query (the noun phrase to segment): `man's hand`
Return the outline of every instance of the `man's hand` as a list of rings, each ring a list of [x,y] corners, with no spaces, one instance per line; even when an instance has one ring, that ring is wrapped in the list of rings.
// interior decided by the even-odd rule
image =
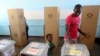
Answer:
[[[71,44],[75,44],[75,41],[74,41],[70,39],[69,42]]]
[[[87,38],[91,37],[90,36],[89,34],[85,33],[79,29],[78,30],[79,32]]]
[[[88,38],[90,38],[90,35],[86,33],[85,32],[85,37]]]

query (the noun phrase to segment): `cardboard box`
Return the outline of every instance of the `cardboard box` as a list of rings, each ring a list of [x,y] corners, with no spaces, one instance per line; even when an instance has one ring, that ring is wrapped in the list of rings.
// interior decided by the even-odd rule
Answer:
[[[82,42],[80,43],[86,44],[89,50],[92,50],[94,48],[94,44],[96,32],[98,19],[99,15],[99,9],[100,11],[99,7],[100,8],[99,6],[83,6],[82,11],[81,24],[81,25],[80,29],[84,32],[90,35],[90,38],[86,39],[88,38],[86,38],[82,35],[79,36],[80,40],[78,40]],[[84,38],[83,40],[81,39]]]
[[[16,46],[25,46],[27,43],[26,31],[25,24],[24,14],[23,9],[8,9],[8,14],[10,26],[11,33],[12,39],[16,41]]]
[[[0,56],[11,56],[15,53],[14,44],[15,46],[15,41],[11,40],[3,39],[1,40],[0,41]]]
[[[32,42],[30,43],[24,48],[20,51],[20,56],[24,55],[25,56],[47,56],[49,47],[47,43],[42,43],[36,42]]]
[[[48,41],[46,39],[46,35],[50,33],[53,34],[53,42],[55,45],[57,47],[59,43],[59,11],[58,7],[45,7],[44,10],[44,31],[45,41]]]
[[[67,43],[67,44],[65,43],[65,44],[63,44],[62,48],[61,48],[61,56],[90,56],[89,50],[87,49],[86,45],[83,44],[69,44]],[[68,44],[68,45],[67,45]]]

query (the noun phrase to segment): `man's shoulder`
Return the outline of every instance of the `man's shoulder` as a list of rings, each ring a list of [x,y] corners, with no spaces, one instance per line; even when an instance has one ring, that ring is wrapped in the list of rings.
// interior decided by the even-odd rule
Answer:
[[[72,13],[67,16],[72,16],[74,14]]]
[[[70,14],[66,17],[69,18],[73,17],[73,13],[71,14]]]

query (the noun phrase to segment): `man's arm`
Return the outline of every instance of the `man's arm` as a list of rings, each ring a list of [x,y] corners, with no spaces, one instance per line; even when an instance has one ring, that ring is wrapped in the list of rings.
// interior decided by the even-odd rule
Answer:
[[[79,31],[82,35],[86,36],[87,35],[78,28],[78,33]]]
[[[79,32],[83,35],[87,37],[85,38],[90,38],[90,35],[83,32],[78,28],[78,32]]]
[[[69,27],[71,26],[67,25],[66,26],[66,34],[64,35],[67,35],[69,40],[71,40],[71,37],[69,33]]]

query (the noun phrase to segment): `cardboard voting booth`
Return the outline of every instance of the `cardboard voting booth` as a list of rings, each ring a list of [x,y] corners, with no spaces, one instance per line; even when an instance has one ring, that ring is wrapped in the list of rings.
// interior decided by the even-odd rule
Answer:
[[[25,22],[24,12],[23,9],[8,9],[8,13],[9,21],[10,26],[11,38],[16,41],[16,46],[25,46],[27,43],[26,28],[24,27],[26,27]]]

